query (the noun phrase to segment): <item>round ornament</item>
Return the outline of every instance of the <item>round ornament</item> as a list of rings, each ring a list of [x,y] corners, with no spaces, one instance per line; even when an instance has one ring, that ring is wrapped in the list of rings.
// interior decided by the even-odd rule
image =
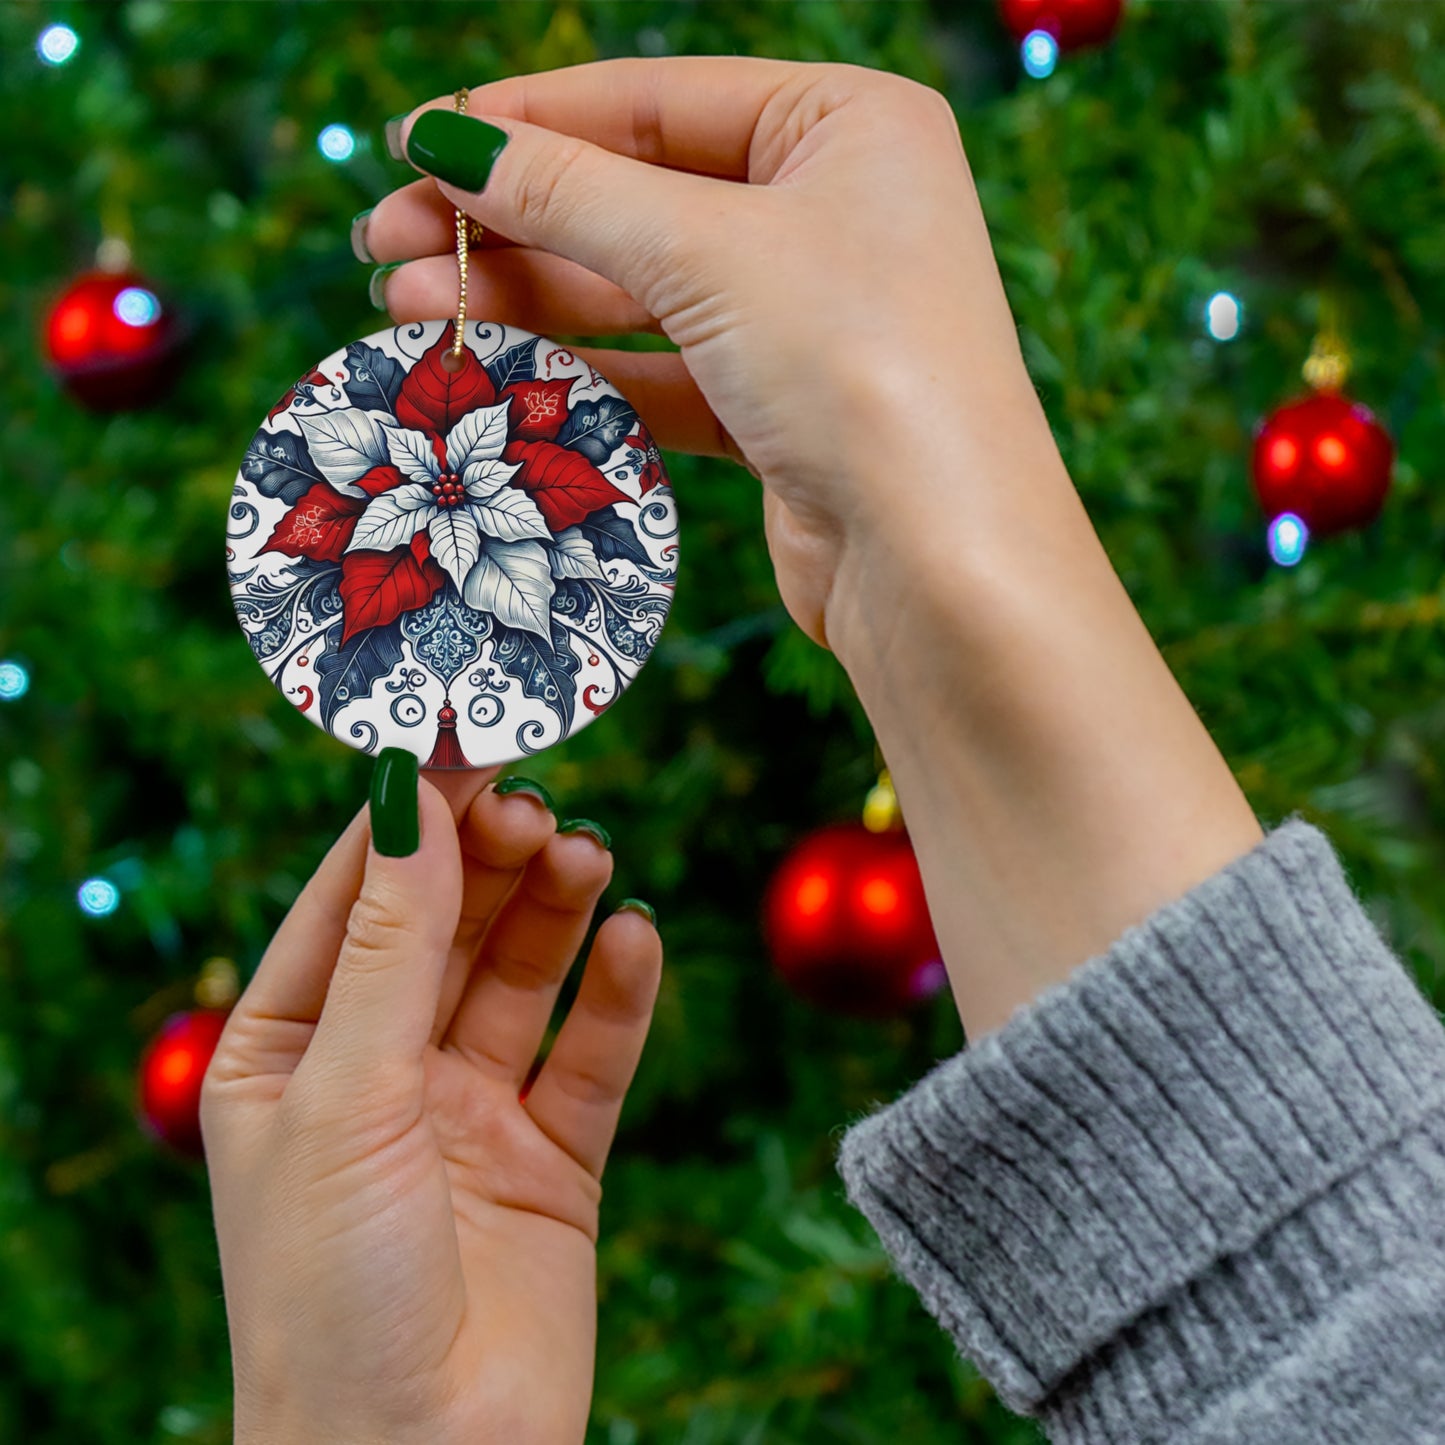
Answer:
[[[1268,518],[1291,512],[1303,521],[1312,535],[1321,536],[1365,526],[1376,518],[1388,493],[1394,450],[1390,436],[1368,408],[1332,391],[1320,391],[1275,409],[1258,428],[1252,452],[1252,474],[1256,494]]]
[[[138,1070],[139,1116],[145,1128],[180,1152],[198,1157],[204,1155],[200,1124],[200,1097],[202,1084],[229,1015],[228,1010],[205,1008],[171,1015],[162,1026],[145,1051]]]
[[[94,410],[116,410],[139,407],[155,401],[172,378],[178,349],[177,321],[145,279],[133,273],[100,270],[81,275],[58,298],[46,319],[45,344],[48,361],[72,396]]]
[[[1123,0],[999,0],[999,12],[1003,22],[1015,39],[1021,42],[1035,31],[1044,31],[1054,38],[1060,50],[1068,51],[1107,41],[1116,29],[1123,10]]]
[[[466,769],[510,762],[563,740],[602,713],[634,679],[655,644],[670,606],[677,561],[677,513],[656,446],[622,393],[571,350],[514,326],[467,321],[459,349],[455,321],[396,325],[340,349],[299,380],[272,408],[245,453],[233,490],[227,537],[228,573],[238,620],[265,674],[310,721],[365,753],[404,747],[428,767]]]
[[[913,850],[903,830],[875,832],[861,824],[847,823],[824,828],[804,838],[783,861],[771,881],[764,906],[765,932],[775,968],[795,993],[832,1011],[861,1017],[899,1013],[936,994],[946,981]]]

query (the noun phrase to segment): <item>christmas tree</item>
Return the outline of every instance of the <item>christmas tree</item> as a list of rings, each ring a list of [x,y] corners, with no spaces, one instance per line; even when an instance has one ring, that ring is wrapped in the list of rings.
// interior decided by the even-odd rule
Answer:
[[[234,622],[221,554],[232,479],[260,416],[320,357],[382,325],[346,239],[351,216],[414,175],[385,156],[382,122],[428,98],[509,74],[628,54],[743,53],[881,66],[938,87],[954,104],[1032,372],[1081,495],[1136,604],[1266,824],[1299,811],[1330,833],[1381,926],[1437,1002],[1445,1001],[1445,648],[1441,648],[1445,349],[1445,11],[1365,0],[1290,6],[1133,0],[1111,42],[1055,56],[1011,38],[991,3],[513,3],[484,6],[127,3],[10,4],[0,12],[3,478],[0,488],[0,1421],[0,1439],[59,1445],[230,1441],[231,1366],[204,1168],[151,1139],[136,1121],[136,1063],[166,1017],[189,1006],[205,959],[235,958],[243,984],[293,895],[366,794],[371,762],[300,719],[264,679]],[[768,965],[759,914],[769,878],[792,843],[823,824],[856,816],[879,765],[866,722],[837,663],[794,629],[776,597],[754,478],[727,463],[668,457],[683,527],[676,604],[660,645],[628,698],[570,741],[523,764],[572,814],[602,819],[616,840],[616,894],[656,903],[669,958],[656,1022],[605,1182],[595,1440],[599,1445],[1035,1441],[952,1349],[846,1200],[832,1163],[839,1129],[963,1044],[949,996],[883,1022],[834,1015],[789,994]],[[1304,389],[1299,368],[1325,331],[1349,350],[1349,395],[1370,406],[1397,448],[1390,494],[1370,527],[1270,548],[1249,475],[1255,425]],[[167,324],[165,363],[127,410],[91,411],[49,366],[46,316],[98,256],[130,278],[132,325]]]

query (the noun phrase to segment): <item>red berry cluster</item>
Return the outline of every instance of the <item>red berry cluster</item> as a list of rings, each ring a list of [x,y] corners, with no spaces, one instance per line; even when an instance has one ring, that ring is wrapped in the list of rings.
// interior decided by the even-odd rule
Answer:
[[[443,473],[432,483],[431,490],[440,507],[455,507],[465,499],[465,489],[457,473]]]

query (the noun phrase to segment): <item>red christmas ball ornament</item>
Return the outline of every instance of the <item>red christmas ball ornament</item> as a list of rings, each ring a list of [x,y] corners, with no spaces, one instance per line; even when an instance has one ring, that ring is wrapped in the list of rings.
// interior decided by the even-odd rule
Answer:
[[[204,1155],[199,1116],[201,1086],[230,1010],[204,1008],[172,1015],[167,1019],[142,1056],[139,1068],[139,1115],[145,1128],[179,1152],[199,1158]]]
[[[999,13],[1004,24],[1017,41],[1022,42],[1032,33],[1041,30],[1053,36],[1062,52],[1107,42],[1117,28],[1123,9],[1123,0],[999,0]]]
[[[899,1013],[938,992],[947,980],[927,908],[917,862],[906,834],[900,830],[876,832],[852,823],[823,828],[802,840],[781,864],[770,884],[764,906],[765,933],[775,968],[797,994],[833,1011],[864,1017]]]
[[[1252,450],[1253,487],[1265,514],[1272,519],[1287,511],[1301,517],[1312,535],[1321,536],[1365,526],[1376,518],[1388,493],[1394,454],[1392,439],[1369,409],[1333,391],[1320,391],[1276,408],[1259,426]]]
[[[64,291],[49,312],[45,328],[45,354],[69,392],[86,406],[102,411],[136,408],[157,400],[174,375],[180,333],[175,318],[146,280],[131,272],[94,271],[81,276]]]

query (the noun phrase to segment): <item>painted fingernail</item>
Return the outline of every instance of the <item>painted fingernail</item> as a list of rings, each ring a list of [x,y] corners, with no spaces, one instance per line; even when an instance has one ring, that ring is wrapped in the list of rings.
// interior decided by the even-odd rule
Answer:
[[[368,288],[368,294],[373,306],[380,310],[387,310],[385,295],[387,276],[404,263],[396,262],[380,266],[372,273]]]
[[[401,161],[405,159],[401,135],[403,125],[409,112],[388,118],[384,126],[384,135],[386,148],[389,154],[394,160]]]
[[[611,838],[606,829],[596,822],[588,819],[572,819],[561,823],[556,831],[561,834],[570,834],[583,833],[592,837],[602,848],[611,850]]]
[[[494,164],[509,139],[505,132],[486,122],[451,111],[434,109],[426,111],[416,120],[406,141],[406,158],[417,167],[448,183],[470,192],[480,192],[485,186]]]
[[[626,898],[618,906],[616,912],[632,911],[644,916],[650,924],[656,925],[656,913],[652,906],[640,899],[634,898]]]
[[[515,794],[523,794],[534,798],[550,811],[555,812],[555,803],[549,791],[539,782],[520,776],[510,776],[497,782],[493,789],[496,794],[503,796]]]
[[[419,846],[418,760],[415,754],[401,748],[385,748],[379,756],[372,777],[370,801],[370,814],[373,842],[377,852],[385,856],[402,857],[414,854]]]
[[[375,264],[376,259],[371,253],[368,247],[366,237],[367,224],[374,208],[367,208],[353,218],[350,229],[350,243],[354,254],[359,261],[368,264]]]

